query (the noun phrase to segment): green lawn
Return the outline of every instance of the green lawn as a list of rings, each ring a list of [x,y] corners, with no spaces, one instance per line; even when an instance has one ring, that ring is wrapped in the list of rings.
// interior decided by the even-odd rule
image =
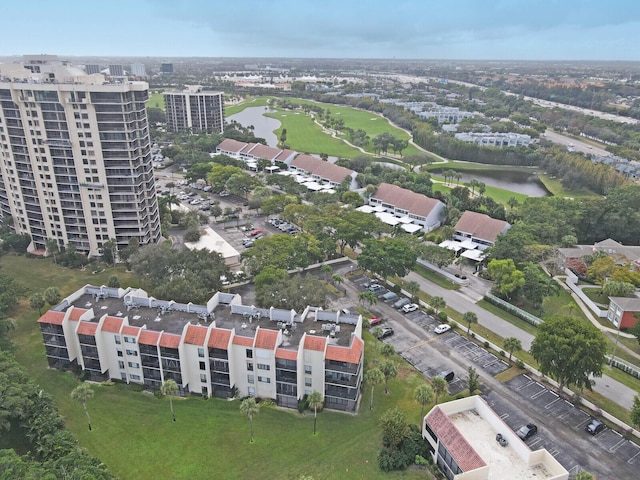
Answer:
[[[249,107],[265,106],[269,104],[268,100],[272,97],[261,96],[259,97],[254,97],[248,96],[242,102],[235,105],[225,106],[225,118],[238,113]]]
[[[546,174],[540,174],[539,179],[552,194],[557,197],[565,198],[589,197],[596,196],[594,193],[586,189],[566,189],[557,178],[553,178]]]
[[[340,140],[324,133],[321,127],[314,123],[312,118],[301,112],[285,111],[278,110],[264,115],[279,120],[282,124],[281,128],[275,132],[279,139],[282,129],[287,129],[287,138],[286,143],[292,149],[302,153],[325,153],[331,156],[346,158],[350,158],[363,154],[358,150],[349,146]]]
[[[424,470],[385,474],[377,468],[377,453],[381,445],[380,415],[388,408],[398,405],[407,415],[410,422],[418,422],[420,407],[413,399],[413,389],[425,378],[396,356],[401,367],[397,378],[389,382],[390,393],[386,396],[382,385],[376,388],[373,411],[369,410],[369,387],[363,389],[360,412],[356,415],[328,412],[318,413],[318,435],[314,436],[312,414],[300,415],[297,411],[264,406],[254,420],[256,442],[249,444],[249,421],[239,413],[239,401],[200,398],[176,399],[174,405],[177,421],[172,423],[168,400],[142,393],[139,386],[111,385],[94,385],[95,396],[87,404],[94,429],[89,433],[82,407],[69,400],[69,394],[79,383],[71,373],[48,370],[37,322],[38,313],[28,308],[26,299],[12,315],[19,323],[12,335],[18,360],[38,384],[55,398],[67,427],[90,452],[99,457],[118,478],[139,480],[162,478],[181,479],[230,478],[281,478],[297,480],[303,475],[311,475],[318,479],[326,478],[417,479],[431,478]],[[28,286],[30,293],[54,285],[66,296],[87,283],[102,284],[113,274],[118,275],[122,285],[136,285],[136,280],[119,268],[92,275],[88,269],[83,272],[53,266],[50,259],[38,260],[6,255],[0,258],[0,270]],[[365,332],[367,363],[373,359],[372,337]]]
[[[154,92],[155,93],[150,93],[149,98],[149,99],[146,104],[147,109],[148,108],[159,108],[163,110],[165,109],[164,97],[162,93],[158,93]]]

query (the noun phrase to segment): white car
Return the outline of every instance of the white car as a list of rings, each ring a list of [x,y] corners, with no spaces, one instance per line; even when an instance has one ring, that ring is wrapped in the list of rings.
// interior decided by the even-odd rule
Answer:
[[[437,334],[441,334],[451,330],[451,326],[448,324],[439,324],[434,330],[435,333]]]
[[[413,312],[414,311],[418,310],[419,306],[417,304],[413,303],[412,303],[402,307],[402,311],[405,313]]]

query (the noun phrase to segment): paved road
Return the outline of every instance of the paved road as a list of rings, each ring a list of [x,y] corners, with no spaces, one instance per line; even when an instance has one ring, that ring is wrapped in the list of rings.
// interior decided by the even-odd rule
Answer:
[[[602,156],[608,156],[612,155],[603,148],[595,147],[589,144],[563,135],[550,130],[545,130],[545,138],[551,142],[560,144],[566,146],[572,145],[574,151],[586,154],[594,154]]]
[[[408,281],[415,281],[420,284],[421,290],[433,296],[439,296],[445,299],[447,305],[459,312],[464,313],[468,311],[474,312],[478,317],[478,323],[503,338],[510,337],[517,337],[521,342],[524,350],[529,350],[534,336],[490,312],[476,305],[479,293],[474,290],[464,289],[459,291],[446,289],[423,278],[415,272],[411,272],[404,279]],[[596,380],[593,390],[614,401],[627,410],[631,410],[636,391],[608,376],[604,375]],[[492,340],[491,335],[487,340]]]

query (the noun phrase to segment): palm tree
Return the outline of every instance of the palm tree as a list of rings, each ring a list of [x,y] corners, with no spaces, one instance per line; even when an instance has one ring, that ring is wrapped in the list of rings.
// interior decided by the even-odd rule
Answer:
[[[511,361],[513,352],[516,351],[516,352],[522,349],[522,345],[520,340],[515,337],[509,337],[504,339],[504,347],[509,353],[509,361]]]
[[[412,301],[416,299],[420,291],[420,286],[418,282],[414,281],[410,281],[404,285],[405,290],[411,294],[412,296]]]
[[[313,408],[314,412],[314,436],[316,433],[317,413],[317,409],[323,407],[324,401],[323,397],[321,393],[317,391],[313,391],[308,398],[308,404],[310,408]]]
[[[44,292],[44,298],[49,305],[53,306],[57,305],[60,301],[61,295],[59,290],[55,287],[48,287]]]
[[[507,204],[510,208],[512,210],[519,205],[519,202],[517,198],[515,197],[510,197],[507,202]]]
[[[445,379],[441,377],[435,377],[432,381],[432,386],[435,396],[435,403],[438,404],[438,399],[440,395],[448,392],[448,385]]]
[[[470,328],[471,324],[476,323],[478,322],[478,318],[476,314],[473,312],[468,311],[464,313],[462,319],[465,324],[467,324],[468,328],[467,330],[467,334],[468,336],[470,332]]]
[[[250,430],[251,434],[250,441],[252,443],[254,442],[253,423],[253,417],[259,413],[260,406],[256,402],[255,398],[251,397],[242,401],[240,406],[240,410],[242,414],[248,416],[250,423]]]
[[[162,384],[160,391],[163,396],[169,396],[171,414],[174,422],[176,421],[172,401],[172,397],[178,393],[178,385],[173,379],[169,379]]]
[[[396,364],[392,360],[387,360],[381,364],[380,369],[384,375],[385,389],[385,394],[388,394],[388,380],[395,377],[398,372],[398,368]]]
[[[340,275],[336,274],[334,274],[331,279],[333,283],[337,286],[338,286],[343,283],[343,279]]]
[[[333,270],[333,268],[329,265],[325,265],[327,264],[320,266],[320,269],[323,274],[323,275],[325,282],[328,281],[328,276]]]
[[[371,368],[365,375],[365,383],[367,383],[371,386],[370,409],[371,411],[373,407],[374,390],[375,386],[380,384],[385,381],[385,377],[382,371],[378,368]]]
[[[58,241],[54,239],[47,239],[46,242],[46,250],[47,254],[49,254],[53,256],[54,264],[57,264],[56,258],[56,254],[59,253],[60,249]]]
[[[432,387],[426,384],[422,384],[417,386],[414,392],[414,398],[417,402],[421,404],[420,424],[422,423],[424,416],[424,409],[425,405],[433,401],[434,395],[434,391]]]
[[[445,308],[446,306],[446,302],[443,297],[435,296],[430,299],[429,304],[435,311],[436,315],[438,314],[440,310]]]
[[[29,302],[30,307],[35,310],[36,308],[38,311],[39,315],[41,315],[41,309],[45,304],[45,300],[42,294],[37,292],[30,297]]]
[[[377,303],[377,299],[374,293],[368,290],[364,290],[366,291],[361,292],[358,294],[358,298],[361,303],[367,302],[370,306],[375,304]]]
[[[88,427],[90,431],[92,430],[90,416],[86,405],[86,401],[92,398],[94,394],[93,390],[90,387],[88,383],[82,383],[73,390],[70,395],[73,400],[82,404],[84,410],[88,421]]]

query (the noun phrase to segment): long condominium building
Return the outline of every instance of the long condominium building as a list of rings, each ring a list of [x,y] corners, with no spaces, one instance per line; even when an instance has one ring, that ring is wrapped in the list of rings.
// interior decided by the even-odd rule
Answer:
[[[225,398],[251,396],[273,399],[282,407],[296,408],[299,400],[315,391],[322,393],[327,408],[354,412],[358,405],[362,379],[364,350],[361,316],[308,307],[301,314],[292,310],[265,309],[243,304],[240,295],[217,292],[204,305],[184,304],[152,298],[142,289],[97,287],[86,285],[40,317],[39,322],[49,366],[53,368],[81,368],[94,381],[116,380],[141,385],[155,391],[170,378],[176,382],[181,393]]]
[[[26,56],[24,63],[0,64],[0,216],[11,219],[15,233],[31,235],[30,251],[45,250],[48,238],[57,241],[60,246],[74,246],[78,251],[91,255],[99,254],[102,244],[108,240],[115,239],[120,249],[126,247],[130,239],[136,239],[141,245],[158,242],[160,238],[160,222],[154,182],[148,125],[145,103],[148,98],[148,86],[145,82],[109,81],[101,74],[89,75],[54,56]]]
[[[183,133],[222,133],[224,128],[224,101],[222,92],[206,91],[200,86],[187,86],[184,90],[168,91],[164,93],[167,125],[167,129],[172,132]]]

